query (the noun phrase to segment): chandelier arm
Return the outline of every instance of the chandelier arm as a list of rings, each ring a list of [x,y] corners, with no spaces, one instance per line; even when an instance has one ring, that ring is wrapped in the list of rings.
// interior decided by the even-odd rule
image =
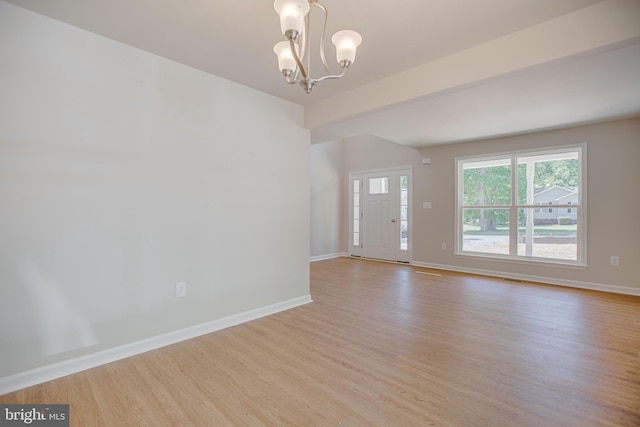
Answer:
[[[305,16],[304,35],[304,50],[305,54],[301,56],[302,60],[306,59],[306,65],[307,75],[310,76],[311,74],[311,53],[310,45],[311,41],[310,18],[310,12]]]
[[[300,52],[299,57],[300,59],[304,59],[306,55],[307,49],[307,43],[308,35],[307,37],[308,29],[308,21],[309,13],[305,18],[304,23],[302,31],[298,35],[298,44]]]
[[[324,17],[323,29],[322,29],[320,42],[319,49],[321,60],[326,72],[329,74],[333,73],[329,68],[326,60],[324,48],[325,44],[325,40],[326,30],[328,18],[328,12],[326,8],[322,5],[315,1],[312,5],[317,7],[323,11]]]
[[[289,38],[290,45],[290,49],[293,57],[297,65],[300,72],[305,80],[307,80],[307,75],[302,63],[296,52],[295,46],[293,38],[291,38],[290,40]]]
[[[336,79],[342,78],[346,73],[346,69],[344,69],[341,74],[335,75],[327,75],[317,79],[310,79],[315,83],[317,83],[323,81],[323,80]]]

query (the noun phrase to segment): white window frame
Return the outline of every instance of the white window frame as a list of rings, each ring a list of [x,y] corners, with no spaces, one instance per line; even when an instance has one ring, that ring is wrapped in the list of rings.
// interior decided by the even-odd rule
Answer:
[[[455,178],[456,197],[455,202],[455,250],[454,254],[458,257],[469,257],[530,264],[547,264],[551,266],[557,266],[583,269],[587,267],[587,151],[586,143],[561,146],[472,156],[456,157],[455,162],[456,171]],[[518,223],[517,218],[518,209],[526,208],[539,209],[541,205],[524,205],[518,204],[517,182],[518,178],[517,158],[521,157],[551,155],[563,153],[577,151],[580,165],[579,178],[579,204],[553,205],[554,208],[577,208],[577,260],[571,260],[544,258],[522,255],[517,255]],[[507,207],[510,211],[510,224],[517,224],[509,228],[510,251],[508,255],[463,251],[463,194],[464,190],[463,167],[464,162],[478,162],[485,161],[490,162],[509,157],[511,164],[511,204],[507,206],[481,206],[493,209]]]

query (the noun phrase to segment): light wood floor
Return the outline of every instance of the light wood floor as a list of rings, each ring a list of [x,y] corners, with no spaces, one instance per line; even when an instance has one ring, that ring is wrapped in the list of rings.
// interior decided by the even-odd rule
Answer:
[[[443,272],[441,277],[415,273],[428,270],[408,266],[343,258],[311,263],[312,304],[0,397],[0,403],[71,403],[71,426],[398,426],[640,426],[640,298]]]

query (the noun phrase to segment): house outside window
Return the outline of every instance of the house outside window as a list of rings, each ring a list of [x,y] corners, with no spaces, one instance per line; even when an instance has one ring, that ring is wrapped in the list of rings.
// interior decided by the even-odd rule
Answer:
[[[574,265],[583,265],[586,258],[586,223],[585,210],[586,200],[585,145],[561,148],[501,154],[490,156],[457,158],[456,254],[472,256]],[[540,210],[540,205],[549,206]]]

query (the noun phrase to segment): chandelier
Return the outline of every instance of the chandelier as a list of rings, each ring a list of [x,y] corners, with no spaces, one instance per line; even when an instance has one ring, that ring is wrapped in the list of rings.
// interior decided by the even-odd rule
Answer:
[[[324,51],[325,35],[327,20],[327,9],[315,0],[275,0],[274,8],[280,17],[281,30],[287,41],[277,43],[274,47],[274,51],[278,57],[278,65],[287,83],[292,84],[298,83],[305,89],[306,93],[310,93],[315,85],[323,80],[343,78],[350,65],[354,62],[357,48],[362,43],[362,37],[357,32],[349,30],[338,31],[332,36],[331,41],[335,45],[337,62],[341,68],[341,73],[333,75],[327,64]],[[319,52],[322,63],[327,74],[318,78],[310,78],[310,63],[309,46],[310,42],[309,25],[309,13],[312,6],[321,10],[324,17],[324,22],[320,40]]]

